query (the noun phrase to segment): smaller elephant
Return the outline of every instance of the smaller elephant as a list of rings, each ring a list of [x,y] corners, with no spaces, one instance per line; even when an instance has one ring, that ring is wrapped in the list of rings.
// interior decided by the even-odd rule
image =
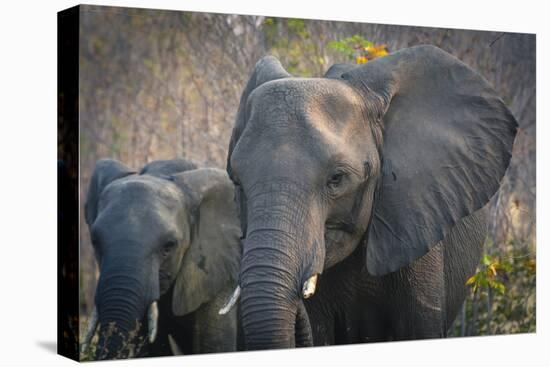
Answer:
[[[233,351],[237,349],[237,308],[222,316],[219,311],[236,286],[241,253],[240,241],[241,230],[234,202],[234,188],[225,171],[211,168],[199,168],[186,160],[155,161],[146,165],[139,173],[117,161],[108,159],[98,161],[91,179],[85,207],[85,216],[89,229],[100,274],[95,294],[95,304],[84,342],[85,350],[99,328],[99,336],[93,359],[101,359]]]

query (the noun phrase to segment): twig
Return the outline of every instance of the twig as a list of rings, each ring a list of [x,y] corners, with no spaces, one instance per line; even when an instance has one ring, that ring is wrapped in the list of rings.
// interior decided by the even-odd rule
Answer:
[[[494,43],[504,36],[507,33],[503,32],[493,40],[489,45],[489,47],[492,47]]]

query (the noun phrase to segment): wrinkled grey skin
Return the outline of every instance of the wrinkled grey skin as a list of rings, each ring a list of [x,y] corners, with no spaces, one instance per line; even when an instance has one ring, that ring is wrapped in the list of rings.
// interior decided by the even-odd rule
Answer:
[[[510,159],[517,123],[505,105],[482,77],[454,57],[432,46],[420,46],[402,50],[359,66],[337,65],[331,68],[324,78],[296,78],[289,75],[274,57],[265,57],[258,62],[243,93],[229,149],[227,169],[235,185],[244,237],[240,275],[242,323],[247,350],[445,336],[465,296],[465,281],[474,271],[480,257],[486,230],[483,208],[498,189]],[[313,274],[320,274],[316,293],[306,301],[302,300],[302,286]]]
[[[95,294],[95,304],[99,312],[100,334],[96,359],[127,357],[120,349],[125,342],[135,343],[136,339],[129,338],[128,332],[135,329],[138,321],[141,323],[140,336],[147,340],[147,310],[152,302],[158,301],[159,313],[158,335],[154,343],[143,348],[141,355],[168,355],[172,353],[168,339],[169,333],[183,354],[229,351],[236,350],[237,330],[236,309],[224,316],[218,315],[218,311],[236,286],[241,251],[240,242],[240,226],[233,198],[235,190],[225,171],[216,169],[198,169],[192,164],[183,160],[155,161],[144,167],[138,174],[116,160],[99,160],[91,180],[86,203],[86,218],[100,270],[100,275]],[[105,338],[105,333],[111,323],[117,328],[117,335]]]

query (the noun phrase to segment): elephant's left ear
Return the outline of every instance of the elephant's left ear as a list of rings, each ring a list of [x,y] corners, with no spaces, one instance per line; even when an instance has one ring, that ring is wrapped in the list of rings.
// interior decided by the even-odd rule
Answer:
[[[476,211],[486,204],[497,190],[510,161],[517,123],[511,113],[486,80],[459,60],[434,46],[419,46],[396,52],[388,56],[376,59],[343,74],[342,79],[356,88],[363,95],[367,114],[374,123],[380,123],[383,130],[383,142],[381,148],[382,172],[367,241],[367,269],[371,274],[382,275],[396,270],[422,256],[443,239],[460,219]]]
[[[193,226],[190,246],[185,254],[175,283],[172,308],[175,315],[181,316],[194,311],[202,304],[211,300],[225,288],[231,286],[236,286],[240,263],[241,251],[241,232],[234,197],[234,186],[225,171],[211,168],[205,168],[187,171],[173,176],[174,182],[180,187],[190,206]]]
[[[235,123],[230,140],[227,159],[227,170],[230,175],[232,174],[231,161],[231,155],[240,138],[246,126],[248,117],[247,114],[247,104],[248,98],[253,91],[265,83],[275,80],[289,77],[291,76],[283,67],[278,59],[273,56],[265,56],[257,62],[241,96]]]

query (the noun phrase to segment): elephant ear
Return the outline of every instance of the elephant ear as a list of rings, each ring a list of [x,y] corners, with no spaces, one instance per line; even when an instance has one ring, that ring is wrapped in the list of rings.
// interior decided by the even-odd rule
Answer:
[[[139,173],[141,175],[150,175],[160,177],[167,176],[186,171],[195,169],[199,168],[192,162],[187,160],[181,159],[172,159],[170,160],[157,160],[149,163],[143,167]]]
[[[381,148],[382,170],[367,239],[366,263],[369,274],[380,275],[392,272],[422,256],[446,236],[458,221],[486,204],[498,189],[509,163],[518,122],[486,80],[459,60],[434,46],[419,46],[396,52],[388,56],[371,61],[342,75],[342,79],[357,88],[364,97],[370,119],[382,124],[383,142]]]
[[[353,64],[340,63],[338,64],[333,64],[327,71],[323,77],[325,78],[334,79],[339,79],[345,73],[350,71],[354,69],[359,66]]]
[[[256,88],[269,81],[285,78],[291,76],[283,67],[278,59],[272,56],[263,56],[256,64],[253,72],[241,96],[235,124],[230,141],[227,162],[227,171],[231,178],[231,170],[230,159],[233,151],[241,135],[245,128],[247,119],[247,101],[249,96]]]
[[[89,185],[85,207],[85,218],[88,225],[90,225],[94,222],[97,215],[97,207],[99,198],[104,188],[110,183],[118,179],[122,178],[131,174],[135,174],[136,172],[132,170],[122,163],[113,159],[103,159],[98,161],[97,162]]]
[[[228,286],[236,286],[240,263],[241,249],[240,237],[241,233],[235,204],[233,199],[234,191],[234,186],[225,171],[211,168],[206,168],[183,172],[173,176],[173,181],[179,186],[190,205],[190,215],[194,217],[190,247],[185,254],[175,282],[172,308],[175,315],[181,316],[194,311],[202,304],[212,299]]]

